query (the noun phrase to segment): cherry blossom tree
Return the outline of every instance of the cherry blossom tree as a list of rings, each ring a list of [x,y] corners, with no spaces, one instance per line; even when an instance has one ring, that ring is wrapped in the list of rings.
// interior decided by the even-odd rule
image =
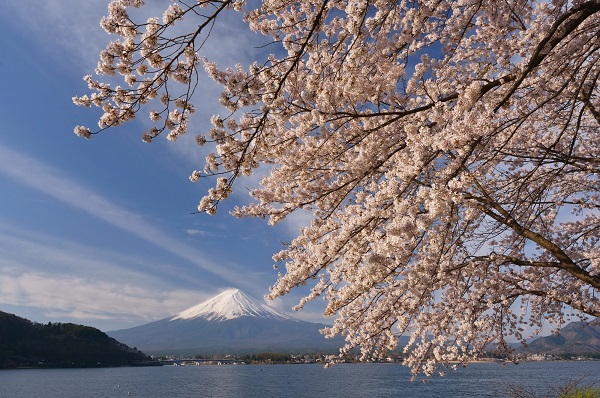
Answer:
[[[491,344],[510,353],[506,339],[527,339],[524,328],[538,330],[548,321],[560,326],[570,314],[600,317],[600,106],[598,82],[600,71],[600,1],[562,0],[265,0],[253,6],[241,0],[173,0],[162,17],[134,22],[131,9],[143,6],[142,0],[113,0],[101,24],[107,32],[120,36],[103,50],[96,72],[100,80],[85,76],[92,94],[73,98],[76,104],[103,108],[98,130],[77,126],[74,132],[86,138],[147,112],[154,126],[141,137],[148,143],[163,133],[171,141],[186,133],[198,94],[199,77],[205,72],[223,87],[220,103],[227,109],[226,116],[213,115],[211,130],[195,139],[210,149],[204,165],[190,175],[192,181],[212,177],[216,180],[197,208],[213,215],[221,201],[233,193],[238,177],[263,172],[260,186],[250,192],[254,202],[234,209],[234,216],[267,218],[271,225],[298,211],[312,212],[312,223],[273,257],[281,272],[268,297],[284,295],[296,286],[308,284],[312,289],[297,308],[320,296],[327,301],[325,314],[336,319],[325,335],[344,334],[347,343],[341,352],[360,347],[364,359],[379,357],[397,346],[399,334],[410,334],[405,363],[417,373],[431,374],[457,361],[467,362]],[[270,37],[273,54],[248,66],[223,69],[202,54],[211,30],[223,13],[241,13],[250,29]],[[193,22],[187,34],[173,31],[185,22]],[[124,86],[111,85],[121,75]]]

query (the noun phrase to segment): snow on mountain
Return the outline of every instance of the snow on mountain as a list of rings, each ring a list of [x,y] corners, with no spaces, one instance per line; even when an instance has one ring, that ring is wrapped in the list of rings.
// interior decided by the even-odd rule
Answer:
[[[263,304],[257,302],[238,289],[230,289],[202,303],[183,311],[176,315],[136,327],[106,332],[113,338],[132,347],[136,347],[148,354],[208,355],[245,354],[262,352],[331,353],[337,352],[344,343],[343,338],[326,339],[319,331],[327,325],[307,322],[283,314]]]
[[[224,321],[246,316],[270,319],[297,320],[296,319],[281,313],[263,304],[258,303],[251,298],[239,289],[229,289],[214,297],[204,302],[183,311],[171,318],[171,321],[178,320],[185,320],[199,318],[203,318],[210,321]]]

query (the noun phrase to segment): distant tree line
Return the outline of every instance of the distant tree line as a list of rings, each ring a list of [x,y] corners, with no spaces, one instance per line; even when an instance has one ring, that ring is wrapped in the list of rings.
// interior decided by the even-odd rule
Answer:
[[[54,323],[42,324],[30,321],[12,314],[0,312],[0,368],[19,367],[83,367],[118,366],[130,364],[148,359],[143,353],[135,348],[131,348],[115,340],[96,328],[70,323]]]
[[[247,362],[254,363],[289,363],[292,359],[292,355],[283,353],[270,353],[266,352],[264,353],[260,353],[242,356],[241,359]]]

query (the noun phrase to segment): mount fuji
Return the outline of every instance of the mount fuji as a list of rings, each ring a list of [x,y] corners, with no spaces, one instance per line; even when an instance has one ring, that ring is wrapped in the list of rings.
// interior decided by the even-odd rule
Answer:
[[[263,304],[258,303],[239,289],[229,289],[211,299],[183,311],[178,314],[158,321],[135,327],[107,332],[108,335],[125,344],[139,349],[148,354],[179,354],[198,355],[249,354],[261,352],[310,353],[324,352],[336,353],[343,344],[343,338],[326,339],[319,331],[327,325],[316,323],[306,322],[281,313]]]

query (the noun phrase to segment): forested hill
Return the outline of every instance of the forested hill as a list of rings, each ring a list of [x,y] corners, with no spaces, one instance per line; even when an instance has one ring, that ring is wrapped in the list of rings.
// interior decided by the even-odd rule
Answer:
[[[96,328],[69,323],[54,323],[42,324],[33,322],[15,315],[0,311],[0,368],[31,366],[32,367],[83,367],[120,366],[132,364],[145,360],[146,356],[136,349],[132,349],[112,338]]]

